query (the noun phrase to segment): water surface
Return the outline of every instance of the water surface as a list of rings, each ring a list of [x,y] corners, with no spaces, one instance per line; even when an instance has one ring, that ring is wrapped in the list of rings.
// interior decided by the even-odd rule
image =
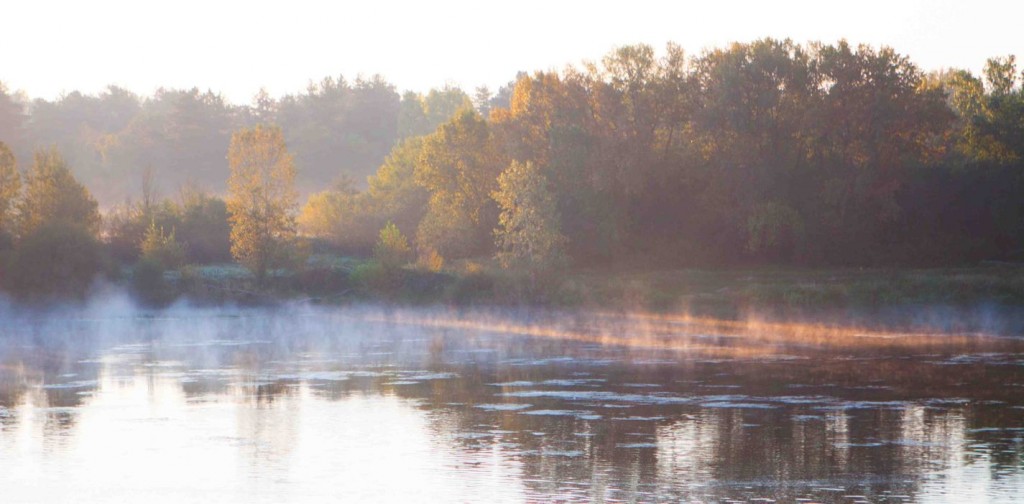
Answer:
[[[958,502],[1019,502],[1024,488],[1024,357],[1017,340],[897,334],[859,340],[858,331],[766,325],[740,332],[728,324],[590,313],[531,316],[515,313],[438,312],[309,307],[284,309],[133,311],[28,314],[6,318],[0,353],[0,478],[4,502],[369,502]]]

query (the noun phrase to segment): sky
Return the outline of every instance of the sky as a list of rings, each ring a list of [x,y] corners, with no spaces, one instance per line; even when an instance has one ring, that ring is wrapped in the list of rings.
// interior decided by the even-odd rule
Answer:
[[[424,91],[450,83],[469,91],[483,84],[493,90],[513,79],[517,71],[560,69],[585,60],[596,61],[616,46],[645,42],[659,49],[672,40],[692,55],[736,41],[750,41],[765,37],[790,38],[797,42],[837,40],[891,46],[924,69],[965,68],[979,73],[988,57],[1015,54],[1024,58],[1024,35],[1020,30],[1024,1],[905,0],[704,2],[639,0],[613,1],[590,0],[416,1],[378,0],[320,2],[311,0],[270,1],[185,0],[167,1],[125,0],[17,0],[2,7],[4,23],[0,31],[0,82],[29,96],[50,99],[75,90],[95,94],[111,83],[148,96],[159,87],[212,89],[236,104],[248,103],[261,87],[274,96],[303,91],[310,81],[332,76],[382,75],[401,90]]]

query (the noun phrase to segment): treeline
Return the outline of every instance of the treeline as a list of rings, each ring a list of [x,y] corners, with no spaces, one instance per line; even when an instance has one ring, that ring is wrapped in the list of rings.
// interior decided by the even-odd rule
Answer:
[[[30,164],[34,150],[56,147],[74,169],[76,176],[92,190],[103,208],[138,197],[140,179],[149,170],[154,187],[169,195],[188,183],[220,194],[226,190],[225,158],[231,134],[238,129],[266,122],[281,125],[302,169],[296,182],[301,193],[313,192],[341,180],[363,181],[374,171],[398,139],[429,133],[461,107],[471,105],[471,97],[459,88],[446,87],[421,94],[406,92],[400,96],[394,85],[377,76],[353,81],[329,77],[309,85],[304,92],[274,98],[261,90],[248,105],[234,105],[212,91],[160,89],[151,97],[141,97],[114,85],[95,96],[74,91],[53,101],[29,98],[9,91],[0,82],[0,140],[8,145],[22,165]],[[487,93],[485,101],[499,100]],[[510,88],[504,90],[506,103]]]
[[[304,251],[377,256],[395,268],[395,257],[434,272],[462,258],[494,257],[504,268],[527,271],[532,281],[564,266],[618,263],[675,266],[774,264],[823,265],[930,265],[1024,259],[1024,94],[1013,56],[990,59],[981,77],[959,69],[927,73],[891,49],[762,40],[688,56],[671,43],[661,55],[645,44],[618,48],[597,63],[523,75],[495,96],[481,88],[473,98],[455,87],[400,97],[385,80],[325,80],[301,94],[275,100],[261,93],[250,107],[229,106],[216,94],[166,90],[144,100],[113,87],[96,98],[73,93],[55,102],[25,102],[0,94],[0,140],[14,147],[8,163],[30,157],[26,147],[49,143],[69,157],[77,178],[108,197],[139,197],[78,228],[104,243],[109,256],[127,262],[154,254],[162,265],[224,261],[232,257],[232,213],[222,199],[230,173],[225,158],[232,135],[258,124],[276,124],[274,146],[296,168],[284,192],[312,193],[303,205],[288,203],[275,213],[284,230],[297,224]],[[67,166],[53,150],[39,150],[2,223],[13,251],[31,240],[31,186],[42,166]],[[182,187],[179,197],[158,198],[156,187]],[[350,175],[371,172],[364,190]],[[45,198],[63,199],[70,193],[49,191]]]
[[[925,74],[906,57],[888,48],[853,47],[845,43],[804,45],[768,39],[687,57],[673,44],[660,56],[646,45],[621,47],[597,62],[559,72],[538,72],[517,80],[508,107],[492,108],[487,116],[467,109],[429,135],[405,140],[396,145],[362,194],[345,188],[313,195],[299,219],[307,232],[349,249],[368,249],[379,226],[389,220],[414,237],[420,254],[457,258],[494,253],[494,229],[499,227],[499,177],[515,162],[530,163],[555,206],[548,217],[576,264],[620,260],[673,265],[788,264],[825,265],[935,265],[994,259],[1024,259],[1024,99],[1013,56],[989,60],[981,77],[959,69]]]

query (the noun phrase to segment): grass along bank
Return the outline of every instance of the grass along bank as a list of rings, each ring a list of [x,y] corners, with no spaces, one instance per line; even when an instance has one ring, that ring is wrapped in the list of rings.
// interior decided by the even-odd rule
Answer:
[[[201,302],[307,299],[327,303],[382,301],[406,304],[503,305],[536,305],[555,308],[582,306],[609,309],[632,309],[660,312],[692,312],[726,314],[739,311],[805,312],[857,309],[864,310],[926,305],[957,306],[993,305],[1024,308],[1024,266],[998,265],[958,268],[920,269],[800,269],[778,268],[735,269],[667,269],[645,270],[638,268],[575,269],[538,278],[503,269],[492,260],[458,261],[436,271],[409,265],[385,268],[378,260],[328,255],[313,255],[300,271],[272,271],[260,286],[249,271],[237,265],[186,266],[155,279],[140,278],[137,272],[126,271],[124,277],[141,297],[161,304],[184,296]]]

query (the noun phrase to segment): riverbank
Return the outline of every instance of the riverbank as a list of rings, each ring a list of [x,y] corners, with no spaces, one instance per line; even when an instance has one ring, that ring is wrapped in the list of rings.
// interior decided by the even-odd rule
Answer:
[[[486,261],[464,261],[437,272],[411,268],[387,270],[372,260],[329,256],[313,258],[303,272],[274,272],[260,285],[245,269],[235,265],[194,266],[167,273],[157,281],[141,282],[127,271],[120,281],[132,287],[142,300],[161,305],[184,297],[198,303],[266,303],[284,300],[308,300],[315,303],[338,304],[357,302],[384,302],[408,305],[513,306],[530,305],[552,308],[583,307],[677,313],[681,312],[726,315],[739,312],[790,313],[813,314],[837,311],[890,311],[917,306],[979,307],[1024,307],[1024,265],[995,264],[972,267],[925,269],[813,269],[801,268],[689,269],[594,268],[570,270],[531,279],[524,275],[507,272]]]

